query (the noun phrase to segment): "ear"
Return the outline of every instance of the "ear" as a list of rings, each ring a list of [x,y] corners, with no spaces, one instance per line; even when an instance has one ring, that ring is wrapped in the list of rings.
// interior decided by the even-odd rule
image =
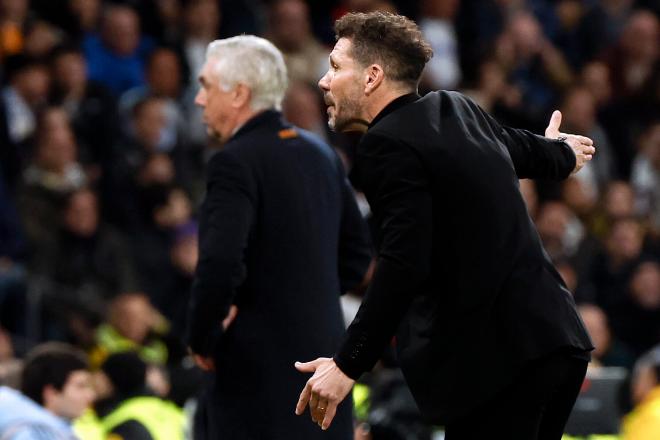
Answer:
[[[49,409],[53,407],[54,401],[56,397],[59,393],[52,384],[48,384],[43,387],[42,393],[43,408]]]
[[[242,108],[249,105],[251,101],[251,89],[246,85],[242,83],[238,83],[234,89],[232,98],[232,106],[235,108]]]
[[[380,86],[384,79],[384,71],[382,67],[378,64],[371,64],[365,71],[365,87],[364,91],[367,96],[371,94]]]

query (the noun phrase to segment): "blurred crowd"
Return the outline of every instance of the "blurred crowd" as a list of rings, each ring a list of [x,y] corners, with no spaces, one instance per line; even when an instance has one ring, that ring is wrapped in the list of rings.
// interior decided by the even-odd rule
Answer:
[[[580,173],[563,182],[521,181],[521,190],[545,246],[577,302],[596,346],[593,365],[619,366],[629,370],[660,341],[660,4],[653,0],[309,0],[0,0],[0,383],[12,383],[19,375],[21,360],[30,348],[45,341],[64,341],[84,350],[93,369],[103,366],[116,353],[133,352],[155,371],[150,377],[151,391],[182,406],[194,393],[201,376],[191,366],[182,339],[188,293],[197,260],[196,210],[204,191],[204,163],[213,149],[193,100],[207,44],[217,38],[250,32],[270,39],[284,54],[291,82],[284,104],[284,115],[293,123],[317,134],[333,145],[349,169],[357,138],[329,132],[317,82],[327,68],[327,57],[333,42],[332,21],[348,11],[392,10],[415,18],[436,53],[423,74],[420,94],[439,88],[463,91],[504,124],[542,134],[553,108],[563,111],[562,131],[591,136],[598,149],[593,161]],[[646,401],[660,382],[647,361],[652,379],[645,393],[636,393],[626,410]]]

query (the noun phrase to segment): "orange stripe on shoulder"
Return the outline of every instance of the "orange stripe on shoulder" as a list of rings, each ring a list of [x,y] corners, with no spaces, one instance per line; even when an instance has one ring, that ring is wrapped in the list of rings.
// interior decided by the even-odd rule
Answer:
[[[298,133],[295,129],[291,128],[287,128],[289,129],[283,129],[278,132],[278,136],[282,139],[289,139],[298,137]]]

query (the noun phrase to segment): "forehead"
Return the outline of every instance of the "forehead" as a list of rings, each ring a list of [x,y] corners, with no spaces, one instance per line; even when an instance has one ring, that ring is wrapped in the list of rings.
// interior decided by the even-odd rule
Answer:
[[[335,45],[330,55],[335,60],[352,60],[351,54],[352,44],[351,40],[344,38],[340,38]]]

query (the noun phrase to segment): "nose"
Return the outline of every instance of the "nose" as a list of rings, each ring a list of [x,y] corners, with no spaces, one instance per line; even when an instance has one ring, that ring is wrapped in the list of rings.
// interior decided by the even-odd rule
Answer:
[[[326,72],[326,74],[319,80],[318,85],[321,90],[325,92],[329,90],[328,72]]]
[[[194,99],[195,104],[201,107],[205,107],[206,103],[206,94],[204,89],[200,87],[199,91],[198,92],[195,97],[195,101]]]

